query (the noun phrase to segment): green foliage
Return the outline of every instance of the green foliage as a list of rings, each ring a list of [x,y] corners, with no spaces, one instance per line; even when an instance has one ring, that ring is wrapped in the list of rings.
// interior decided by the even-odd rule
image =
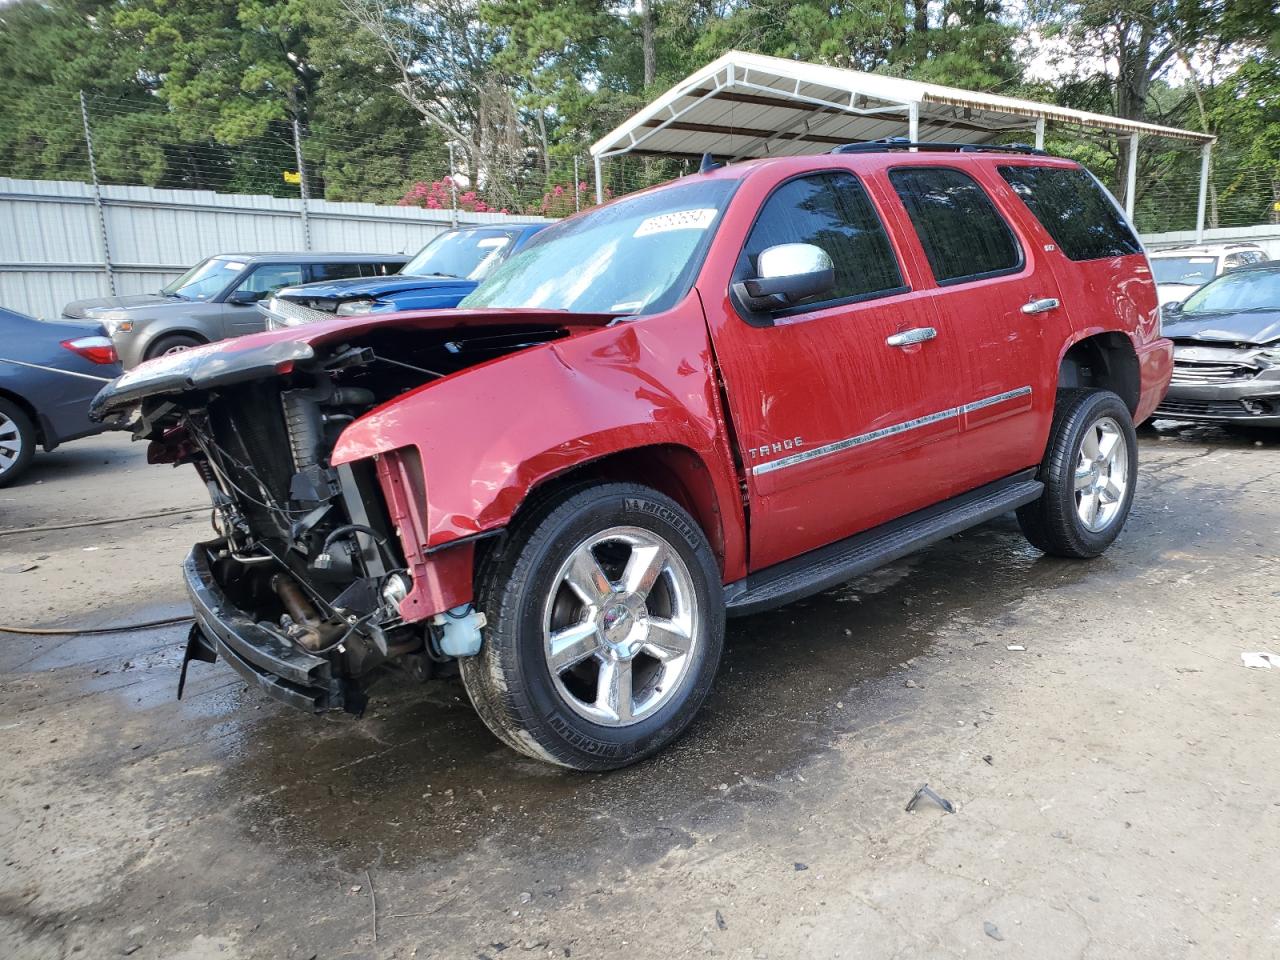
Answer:
[[[297,195],[281,175],[296,168],[292,124],[299,123],[310,192],[333,199],[396,202],[416,183],[437,181],[448,172],[448,140],[495,205],[566,212],[575,156],[680,78],[732,48],[1043,99],[1083,109],[1206,129],[1217,134],[1211,207],[1223,222],[1258,222],[1280,186],[1280,15],[1272,0],[878,0],[648,0],[626,4],[593,0],[340,0],[18,0],[0,7],[0,169],[12,176],[84,179],[89,175],[78,93],[86,91],[100,175],[103,181]],[[1189,225],[1199,162],[1198,150],[1148,140],[1140,153],[1138,219],[1145,229]],[[1077,158],[1114,185],[1123,178],[1125,144],[1051,131],[1049,149]],[[607,165],[608,185],[617,193],[687,171],[684,161],[635,157]],[[1034,45],[1017,55],[1018,39],[1030,35],[1067,41],[1053,83],[1026,83],[1023,70],[1039,53]]]

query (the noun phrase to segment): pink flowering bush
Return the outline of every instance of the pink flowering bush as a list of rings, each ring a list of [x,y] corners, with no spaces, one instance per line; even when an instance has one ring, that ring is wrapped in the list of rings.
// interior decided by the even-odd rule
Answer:
[[[453,208],[453,198],[451,194],[449,177],[430,182],[422,181],[415,182],[397,204],[404,206],[415,206],[435,210],[447,210]],[[487,212],[507,213],[507,209],[496,209],[484,201],[474,189],[457,192],[457,209],[466,211],[482,213]]]
[[[576,186],[556,184],[544,193],[540,204],[534,212],[547,217],[557,218],[572,215],[577,209],[585,209],[595,204],[594,193],[586,182],[579,182]],[[605,190],[606,199],[612,199],[611,191]]]

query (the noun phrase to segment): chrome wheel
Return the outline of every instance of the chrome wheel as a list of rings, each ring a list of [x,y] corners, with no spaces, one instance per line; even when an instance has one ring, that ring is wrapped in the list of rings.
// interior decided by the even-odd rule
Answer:
[[[23,438],[17,422],[0,410],[0,474],[5,473],[17,463],[23,452]]]
[[[1074,487],[1077,513],[1084,527],[1095,533],[1105,530],[1115,519],[1121,510],[1130,480],[1127,441],[1118,423],[1110,417],[1103,417],[1093,423],[1084,434],[1078,454],[1074,478]]]
[[[642,527],[618,526],[596,534],[576,546],[554,577],[543,615],[544,654],[557,691],[572,711],[595,723],[615,727],[629,726],[653,714],[673,697],[689,667],[698,641],[700,622],[692,576],[681,555],[662,537]]]

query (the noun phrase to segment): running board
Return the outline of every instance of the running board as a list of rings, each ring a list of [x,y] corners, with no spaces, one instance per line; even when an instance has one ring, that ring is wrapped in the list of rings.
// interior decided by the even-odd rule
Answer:
[[[818,593],[964,530],[1040,498],[1044,485],[1034,478],[1036,470],[1030,469],[890,522],[759,571],[725,587],[726,611],[732,616],[753,614]]]

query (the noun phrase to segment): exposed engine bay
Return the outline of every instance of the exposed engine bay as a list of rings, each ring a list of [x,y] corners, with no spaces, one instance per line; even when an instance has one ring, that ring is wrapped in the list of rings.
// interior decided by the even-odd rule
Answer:
[[[365,689],[386,668],[404,669],[420,679],[429,678],[463,648],[478,645],[483,618],[468,607],[426,620],[405,621],[399,607],[413,584],[371,460],[331,466],[328,458],[342,430],[368,411],[432,381],[494,358],[569,335],[563,327],[528,324],[421,330],[378,325],[341,342],[315,344],[281,338],[245,351],[191,351],[144,364],[107,387],[95,402],[95,415],[129,425],[136,439],[149,440],[148,461],[195,467],[210,494],[215,539],[195,547],[186,575],[197,616],[182,673],[191,659],[212,661],[220,653],[248,677],[243,659],[260,683],[284,684],[316,710],[340,707],[359,714],[366,703]],[[244,621],[234,636],[224,630],[226,622]]]

